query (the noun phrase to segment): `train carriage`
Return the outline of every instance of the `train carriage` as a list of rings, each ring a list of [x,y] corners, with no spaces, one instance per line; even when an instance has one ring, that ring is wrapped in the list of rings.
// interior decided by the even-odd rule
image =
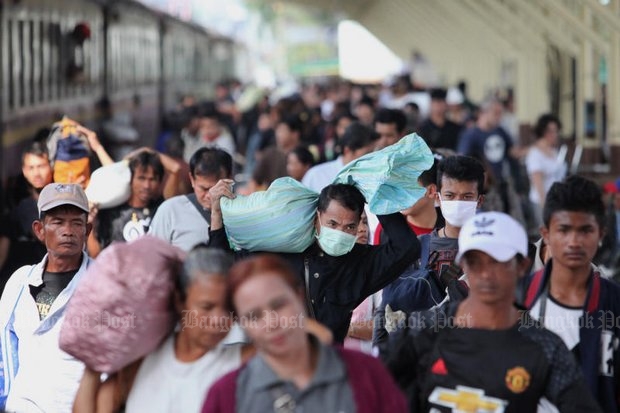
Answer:
[[[0,3],[0,130],[1,134],[0,157],[0,177],[3,181],[20,170],[20,151],[41,128],[47,127],[64,114],[94,128],[101,117],[97,103],[106,98],[114,109],[131,115],[134,128],[138,130],[141,144],[153,145],[160,128],[162,115],[176,104],[180,95],[190,93],[200,97],[209,97],[216,80],[234,73],[234,42],[230,39],[215,35],[202,28],[149,8],[136,1],[128,0],[11,0]]]

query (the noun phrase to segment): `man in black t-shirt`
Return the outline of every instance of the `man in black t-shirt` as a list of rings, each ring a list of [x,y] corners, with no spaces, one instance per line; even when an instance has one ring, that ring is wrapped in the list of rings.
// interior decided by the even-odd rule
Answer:
[[[22,173],[27,186],[28,196],[20,200],[14,208],[4,217],[0,221],[0,292],[8,278],[15,270],[24,265],[34,264],[42,259],[46,252],[45,246],[37,239],[32,229],[33,222],[38,219],[37,202],[40,192],[44,186],[52,182],[52,170],[46,146],[38,141],[28,146],[22,155]]]
[[[147,233],[152,219],[159,205],[163,202],[162,191],[162,183],[164,175],[164,166],[161,161],[159,154],[153,151],[143,150],[130,158],[129,165],[131,173],[131,192],[129,200],[125,203],[116,207],[99,211],[94,220],[94,229],[88,240],[88,251],[90,256],[96,257],[100,251],[114,241],[131,241]]]
[[[460,230],[458,260],[467,274],[470,289],[468,297],[460,302],[453,302],[433,310],[412,315],[404,329],[390,336],[390,344],[383,355],[389,369],[401,387],[409,396],[411,412],[535,412],[540,401],[545,399],[555,405],[560,412],[602,412],[586,386],[579,366],[560,338],[544,328],[513,305],[517,282],[529,266],[527,236],[521,225],[510,216],[497,212],[488,212],[471,217]]]
[[[459,125],[447,119],[447,105],[446,101],[447,91],[444,89],[432,89],[430,93],[431,99],[429,118],[424,121],[420,126],[417,133],[424,139],[428,146],[434,149],[439,148],[443,148],[453,150],[457,150],[458,140],[462,127]]]

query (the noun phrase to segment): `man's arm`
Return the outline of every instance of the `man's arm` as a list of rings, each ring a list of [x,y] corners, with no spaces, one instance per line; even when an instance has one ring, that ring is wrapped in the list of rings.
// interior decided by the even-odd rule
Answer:
[[[163,189],[163,196],[166,200],[174,196],[179,195],[178,186],[179,188],[179,176],[181,169],[180,163],[171,157],[167,155],[162,153],[158,153],[163,166],[167,174]]]
[[[234,181],[230,179],[221,179],[208,191],[211,199],[211,222],[209,230],[209,239],[208,244],[209,246],[228,250],[230,249],[224,228],[222,215],[220,201],[223,196],[234,199],[235,195],[232,190]]]
[[[89,203],[89,208],[88,223],[92,224],[92,229],[89,234],[87,240],[86,244],[88,255],[93,258],[97,257],[103,248],[102,244],[99,237],[101,229],[101,221],[99,212],[98,205],[94,203]]]
[[[410,412],[415,412],[419,411],[419,389],[417,373],[417,368],[419,360],[419,356],[416,350],[414,343],[415,338],[408,329],[396,331],[390,336],[388,345],[391,350],[389,354],[382,354],[381,357],[386,367],[400,388],[407,397],[410,410]]]
[[[418,238],[408,225],[404,216],[398,212],[393,214],[377,216],[389,241],[384,245],[367,247],[369,252],[363,256],[361,266],[365,276],[365,282],[362,295],[369,296],[378,291],[397,278],[406,268],[420,258],[420,244]]]
[[[1,235],[0,236],[0,270],[2,269],[5,264],[7,260],[11,242],[9,238],[5,236]]]
[[[82,133],[86,137],[88,141],[92,151],[96,154],[102,166],[110,165],[114,162],[100,142],[96,133],[89,129],[81,125],[76,124],[76,128],[78,132]]]
[[[602,412],[602,410],[593,397],[585,381],[580,367],[573,356],[559,337],[555,337],[557,344],[555,349],[552,353],[550,372],[545,391],[545,397],[554,404],[561,413],[580,413],[590,412],[595,413]]]

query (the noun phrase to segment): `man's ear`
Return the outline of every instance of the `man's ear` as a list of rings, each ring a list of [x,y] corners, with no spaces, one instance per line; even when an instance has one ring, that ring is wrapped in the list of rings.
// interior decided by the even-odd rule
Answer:
[[[478,210],[483,204],[485,199],[485,195],[481,194],[478,199],[477,206]]]
[[[349,157],[352,153],[352,151],[348,146],[347,148],[346,146],[342,148],[342,154],[344,158],[345,158]]]
[[[320,211],[319,213],[318,210],[315,216],[314,223],[315,229],[317,234],[319,234],[320,230],[320,226],[319,215]]]
[[[543,239],[543,241],[548,247],[549,243],[549,230],[546,226],[542,225],[541,225],[540,229],[540,233]]]
[[[93,228],[93,224],[91,223],[87,223],[86,226],[86,235],[87,239],[88,237],[91,232]]]
[[[32,224],[32,228],[33,232],[39,241],[44,242],[45,242],[44,227],[44,226],[43,222],[39,220],[35,220]]]
[[[426,196],[432,199],[432,200],[436,200],[437,198],[437,185],[435,184],[431,184],[426,187],[426,192],[425,196]]]

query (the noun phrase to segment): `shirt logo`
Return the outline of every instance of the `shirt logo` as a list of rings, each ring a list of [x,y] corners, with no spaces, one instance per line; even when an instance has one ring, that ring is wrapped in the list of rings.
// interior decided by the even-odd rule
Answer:
[[[487,227],[491,225],[495,222],[495,219],[491,219],[486,217],[482,217],[482,219],[476,220],[474,220],[474,225],[479,228],[483,228]]]
[[[618,349],[619,343],[618,337],[614,337],[613,332],[606,330],[601,331],[601,347],[600,372],[603,376],[614,377],[614,352]]]
[[[509,370],[508,369],[505,379],[506,386],[514,393],[518,394],[523,392],[529,387],[530,381],[530,375],[526,369],[522,367],[515,367]]]
[[[431,369],[431,372],[435,374],[442,375],[447,375],[448,373],[447,368],[443,359],[439,358],[433,365]]]
[[[73,189],[72,186],[63,184],[56,184],[54,187],[55,191],[59,193],[71,193]]]
[[[483,390],[464,386],[457,386],[456,390],[439,387],[435,388],[429,397],[429,402],[439,406],[451,408],[453,412],[466,413],[477,413],[481,412],[488,413],[503,413],[508,402],[498,398],[490,397],[485,395]]]

